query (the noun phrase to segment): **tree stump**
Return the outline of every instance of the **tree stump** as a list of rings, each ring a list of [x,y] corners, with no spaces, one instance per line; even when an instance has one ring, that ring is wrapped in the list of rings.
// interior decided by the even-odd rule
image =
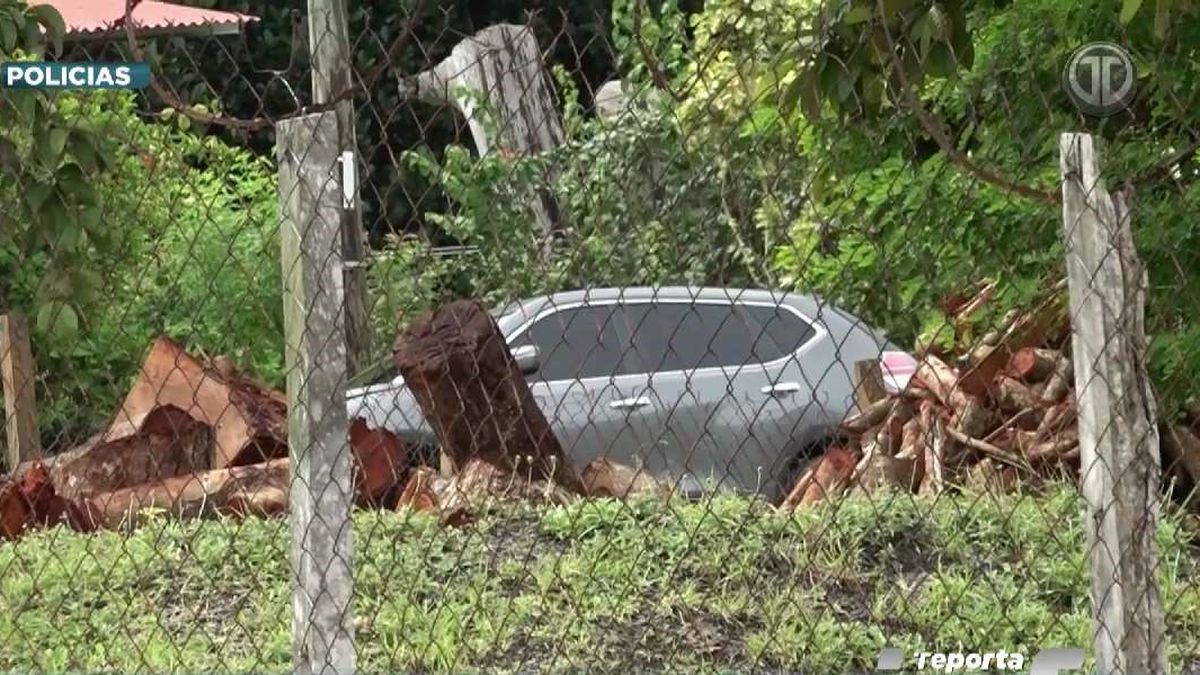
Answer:
[[[483,306],[472,300],[452,302],[421,318],[398,338],[394,349],[395,363],[454,466],[465,467],[472,460],[481,460],[514,477],[531,481],[548,480],[576,494],[582,488],[559,442],[538,406],[500,331]]]

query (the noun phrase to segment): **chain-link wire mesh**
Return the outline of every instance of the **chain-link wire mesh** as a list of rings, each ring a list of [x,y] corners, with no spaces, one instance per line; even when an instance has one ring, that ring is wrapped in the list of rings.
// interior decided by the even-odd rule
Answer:
[[[1033,664],[1112,671],[1200,672],[1200,558],[1194,490],[1200,482],[1198,267],[1196,12],[1180,2],[709,2],[291,3],[50,3],[56,11],[0,0],[0,61],[148,62],[153,78],[142,90],[46,91],[0,82],[0,355],[7,471],[0,494],[0,668],[19,670],[711,671],[1029,670]]]

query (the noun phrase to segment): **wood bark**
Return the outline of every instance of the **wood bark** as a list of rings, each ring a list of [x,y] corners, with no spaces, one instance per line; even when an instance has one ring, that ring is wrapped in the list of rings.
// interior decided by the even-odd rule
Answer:
[[[830,446],[821,457],[817,458],[797,481],[780,505],[780,509],[789,510],[801,505],[815,503],[827,498],[839,495],[850,483],[859,460],[858,453],[840,446]]]
[[[217,515],[275,515],[287,511],[290,478],[288,458],[279,458],[261,464],[233,467],[172,477],[86,498],[83,503],[88,520],[98,527],[113,529],[139,524],[148,509],[162,510],[175,517],[184,518],[210,517]]]
[[[58,493],[69,499],[76,499],[182,475],[208,471],[210,467],[213,438],[211,427],[195,419],[179,407],[169,404],[156,407],[134,419],[117,422],[107,431],[93,437],[83,444],[46,460],[45,464]],[[29,463],[18,468],[18,474],[25,474],[35,463]]]
[[[368,505],[386,505],[394,496],[393,491],[401,485],[409,469],[411,459],[408,446],[395,435],[383,429],[371,429],[363,419],[357,418],[351,422],[349,430],[351,447],[355,461],[355,491],[360,503]]]
[[[855,362],[854,366],[855,380],[855,399],[859,410],[867,410],[874,402],[885,398],[887,394],[882,371],[878,359],[869,359]]]
[[[159,406],[170,405],[214,429],[213,468],[256,463],[286,454],[286,427],[287,402],[281,393],[266,389],[249,379],[236,374],[232,379],[213,367],[206,367],[186,352],[180,344],[166,337],[159,337],[153,342],[136,380],[123,402],[107,432],[108,438],[122,438],[130,427],[137,425]]]
[[[1006,371],[1009,376],[1017,379],[1027,384],[1042,382],[1053,373],[1061,354],[1055,350],[1032,347],[1026,347],[1016,351],[1010,360]]]
[[[398,338],[394,353],[397,366],[450,459],[455,467],[465,467],[471,460],[479,459],[502,471],[530,481],[549,480],[576,494],[583,489],[570,463],[517,366],[498,327],[480,303],[464,300],[447,304],[418,320]]]
[[[614,462],[606,458],[598,458],[587,465],[580,475],[584,494],[593,497],[610,497],[625,498],[635,494],[661,492],[667,487],[647,472]]]

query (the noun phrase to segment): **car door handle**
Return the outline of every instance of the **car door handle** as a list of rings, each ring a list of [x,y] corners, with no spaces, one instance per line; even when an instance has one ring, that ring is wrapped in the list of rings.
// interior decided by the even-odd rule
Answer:
[[[650,405],[650,400],[646,397],[633,397],[629,398],[613,400],[608,404],[610,408],[615,409],[630,410],[644,407]]]
[[[793,394],[801,391],[802,387],[800,382],[790,381],[788,382],[782,382],[765,386],[760,389],[761,393],[774,396],[785,394]]]

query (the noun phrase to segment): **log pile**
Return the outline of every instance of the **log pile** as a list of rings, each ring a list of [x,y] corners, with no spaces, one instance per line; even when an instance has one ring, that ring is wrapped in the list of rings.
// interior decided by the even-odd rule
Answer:
[[[158,338],[152,344],[134,384],[108,428],[77,447],[50,458],[21,464],[10,476],[0,479],[0,539],[15,538],[28,530],[63,524],[80,531],[136,525],[147,510],[165,511],[179,517],[273,515],[287,511],[290,478],[287,454],[287,397],[239,373],[226,358],[217,357],[205,364],[168,338]],[[405,483],[410,461],[408,448],[391,433],[369,428],[363,420],[355,419],[349,428],[349,444],[354,457],[356,500],[361,506],[392,507]]]
[[[936,494],[948,489],[1011,490],[1049,478],[1077,478],[1080,470],[1080,451],[1076,420],[1074,382],[1063,284],[1052,287],[1046,299],[1028,312],[1009,315],[1002,329],[984,336],[979,345],[963,350],[957,360],[952,353],[925,353],[906,391],[859,402],[859,410],[841,423],[841,439],[809,464],[780,505],[785,510],[836,495],[870,493],[885,487],[921,494]],[[1200,417],[1198,413],[1185,425],[1164,425],[1161,455],[1165,486],[1186,493],[1200,483]],[[947,308],[957,330],[964,318],[962,313],[977,311],[994,293],[994,284],[981,284],[975,297],[962,299]]]

